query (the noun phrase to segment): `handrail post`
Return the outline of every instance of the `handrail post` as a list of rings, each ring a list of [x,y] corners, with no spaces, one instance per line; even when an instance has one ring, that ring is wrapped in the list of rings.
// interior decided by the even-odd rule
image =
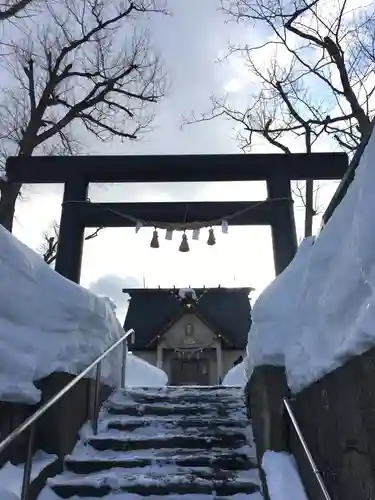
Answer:
[[[27,450],[27,454],[24,469],[22,485],[21,496],[21,500],[27,500],[28,496],[31,479],[32,467],[32,463],[34,443],[35,433],[35,424],[30,426]]]
[[[101,361],[99,361],[96,367],[95,389],[94,390],[94,401],[93,416],[92,427],[94,435],[97,435],[98,431],[99,406],[99,395],[100,391],[101,373]]]
[[[28,456],[26,460],[24,472],[21,500],[27,500],[28,489],[31,475],[33,446],[35,427],[36,422],[51,408],[58,402],[85,377],[89,376],[93,369],[96,368],[95,391],[94,397],[93,414],[91,420],[93,430],[96,434],[98,430],[99,402],[101,376],[101,361],[126,341],[127,337],[134,334],[134,330],[130,329],[125,334],[109,347],[99,356],[93,362],[62,389],[48,400],[45,404],[35,411],[31,416],[27,418],[14,430],[2,440],[0,442],[0,454],[5,450],[21,435],[26,431],[30,429],[30,435],[28,445]],[[127,344],[125,348],[127,350]]]
[[[121,373],[121,379],[120,384],[121,390],[125,388],[126,373],[126,369],[127,357],[128,351],[127,338],[125,338],[122,345],[122,354]]]
[[[299,440],[303,448],[305,454],[313,471],[317,481],[324,496],[325,500],[332,500],[329,494],[319,470],[311,454],[307,444],[304,438],[301,430],[295,417],[292,409],[287,398],[283,398],[283,402],[286,409],[289,417],[296,432]]]

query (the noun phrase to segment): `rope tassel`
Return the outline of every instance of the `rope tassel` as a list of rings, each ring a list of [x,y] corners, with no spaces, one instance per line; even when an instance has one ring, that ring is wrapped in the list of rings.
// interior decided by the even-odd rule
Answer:
[[[182,234],[182,240],[179,249],[180,252],[189,252],[190,250],[188,242],[186,233],[184,232],[183,236]]]
[[[155,231],[154,229],[152,239],[151,241],[150,246],[152,248],[159,248],[160,246],[159,244],[158,233],[155,227]]]
[[[211,246],[215,245],[216,243],[216,239],[215,237],[213,228],[211,227],[209,230],[209,236],[207,242],[208,245]]]

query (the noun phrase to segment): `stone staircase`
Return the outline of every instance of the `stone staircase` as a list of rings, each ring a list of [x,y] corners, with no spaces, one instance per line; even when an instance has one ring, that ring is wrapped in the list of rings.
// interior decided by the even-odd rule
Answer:
[[[49,480],[47,488],[41,493],[39,499],[83,497],[89,499],[100,497],[113,500],[170,495],[185,499],[201,497],[208,498],[228,498],[254,500],[261,499],[259,478],[251,429],[246,412],[243,389],[227,387],[170,387],[160,389],[150,388],[115,392],[101,410],[98,436],[93,436],[88,426],[83,429],[81,438],[72,454],[65,459],[65,472]]]

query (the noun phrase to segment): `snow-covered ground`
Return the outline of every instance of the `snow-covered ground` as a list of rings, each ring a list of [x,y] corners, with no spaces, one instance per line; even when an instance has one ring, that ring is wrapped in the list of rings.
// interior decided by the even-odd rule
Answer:
[[[35,403],[40,399],[40,393],[33,382],[57,371],[63,371],[75,374],[83,370],[100,354],[125,333],[115,315],[113,304],[108,300],[99,298],[85,289],[63,278],[53,270],[35,253],[0,226],[0,400],[5,401]],[[164,386],[167,382],[167,375],[161,370],[140,359],[128,352],[126,368],[126,385],[131,386]],[[0,471],[0,500],[19,500],[22,481],[23,467],[7,463]],[[118,385],[120,378],[122,348],[103,361],[103,380],[114,386]],[[42,469],[56,458],[37,452],[33,460],[33,470],[32,477],[37,477]]]
[[[32,383],[56,371],[62,371],[75,374],[83,370],[99,355],[123,335],[124,331],[117,319],[110,300],[102,299],[80,286],[62,277],[53,270],[33,251],[22,243],[0,226],[0,401],[35,403],[40,400],[40,392]],[[140,360],[130,357],[128,369],[128,384],[134,385],[143,384],[146,380],[155,384],[165,385],[166,379],[165,373]],[[120,379],[122,350],[120,347],[103,361],[102,374],[103,380],[113,386],[117,386]]]
[[[289,386],[295,393],[341,365],[352,356],[362,353],[375,345],[375,158],[375,134],[374,132],[363,154],[353,182],[344,198],[325,227],[315,239],[311,238],[303,242],[295,258],[287,269],[260,295],[253,308],[253,324],[249,334],[247,365],[247,378],[251,375],[254,366],[265,364],[286,365]]]
[[[308,500],[298,472],[294,458],[289,454],[282,452],[266,451],[262,460],[262,467],[266,475],[267,484],[269,495],[271,500]]]
[[[125,380],[126,386],[133,387],[162,387],[166,385],[168,381],[168,376],[164,371],[154,366],[129,352],[128,354],[126,366],[126,378]]]
[[[0,470],[0,496],[1,500],[19,500],[21,494],[22,482],[24,469],[23,464],[16,466],[8,462]],[[43,470],[49,465],[58,459],[58,457],[54,455],[49,455],[39,450],[34,456],[33,460],[31,478],[32,480],[36,479]]]
[[[227,386],[236,386],[245,387],[247,380],[245,371],[246,365],[243,361],[241,363],[233,367],[228,371],[223,380],[222,385]]]

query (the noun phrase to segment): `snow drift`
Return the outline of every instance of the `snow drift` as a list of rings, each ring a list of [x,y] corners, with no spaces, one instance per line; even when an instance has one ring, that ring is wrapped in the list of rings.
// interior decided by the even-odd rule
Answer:
[[[246,385],[247,379],[246,381],[245,370],[245,364],[246,363],[242,362],[237,365],[233,367],[228,371],[223,380],[222,385],[227,386],[238,386],[243,387]]]
[[[0,226],[0,401],[34,403],[40,400],[40,392],[32,382],[47,376],[53,372],[62,371],[75,374],[83,370],[99,355],[123,335],[124,331],[117,319],[110,302],[99,298],[82,287],[62,277],[54,271],[34,252]],[[103,362],[103,380],[114,387],[119,383],[121,367],[121,349],[118,349]]]
[[[311,239],[304,241],[292,263],[260,296],[253,308],[253,324],[249,334],[248,344],[247,375],[250,376],[253,367],[262,364],[285,365],[289,384],[293,392],[297,392],[341,365],[351,356],[362,353],[375,345],[375,196],[375,133],[373,133],[359,163],[355,177],[346,195],[323,230],[315,240]]]
[[[126,386],[133,387],[162,387],[166,385],[168,381],[168,376],[164,371],[154,366],[129,352],[128,354],[126,368]]]
[[[308,500],[298,472],[294,457],[284,452],[266,451],[262,459],[262,467],[266,475],[267,484],[269,495],[272,500]]]

